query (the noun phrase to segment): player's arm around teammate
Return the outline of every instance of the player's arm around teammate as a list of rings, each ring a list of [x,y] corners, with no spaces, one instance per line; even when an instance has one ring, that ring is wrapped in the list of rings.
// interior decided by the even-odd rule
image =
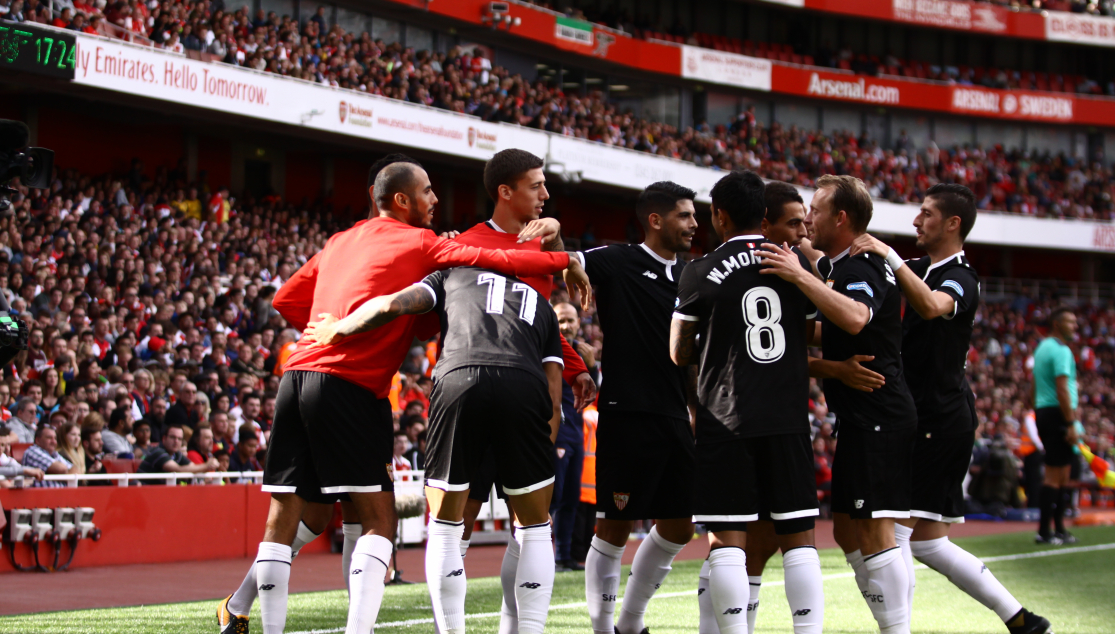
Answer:
[[[865,233],[873,212],[871,198],[861,180],[844,176],[826,176],[818,180],[818,189],[811,200],[809,219],[814,231],[813,245],[829,257],[825,283],[803,268],[795,254],[776,246],[765,247],[764,262],[770,266],[763,274],[776,275],[797,285],[824,315],[823,351],[828,358],[846,359],[869,351],[876,357],[869,368],[885,375],[885,385],[869,394],[832,381],[826,384],[826,398],[838,416],[840,437],[833,477],[834,535],[857,572],[857,580],[864,597],[884,634],[901,634],[909,631],[909,574],[895,540],[895,519],[909,518],[911,460],[918,415],[901,371],[901,302],[894,275],[883,259],[871,254],[848,256],[855,239]]]

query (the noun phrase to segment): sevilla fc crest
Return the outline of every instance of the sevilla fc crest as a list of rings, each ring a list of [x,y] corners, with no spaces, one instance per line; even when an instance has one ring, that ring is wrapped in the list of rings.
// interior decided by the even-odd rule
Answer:
[[[394,480],[395,470],[393,463],[387,463],[386,468],[387,474],[389,479],[393,481]]]
[[[342,124],[344,123],[348,114],[348,105],[345,101],[341,101],[339,105],[339,110],[340,120]]]
[[[630,498],[630,493],[614,493],[613,498],[616,508],[621,511],[625,508]]]

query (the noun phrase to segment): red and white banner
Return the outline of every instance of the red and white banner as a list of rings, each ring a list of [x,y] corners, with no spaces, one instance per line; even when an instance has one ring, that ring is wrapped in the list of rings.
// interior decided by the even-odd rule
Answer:
[[[827,99],[1005,119],[1105,126],[1115,126],[1115,101],[1109,98],[1089,97],[1065,93],[996,90],[975,86],[946,85],[941,83],[893,78],[877,78],[823,69],[773,63],[771,92]]]
[[[1111,47],[1115,47],[1115,18],[1094,16],[1089,15],[1050,11],[1045,13],[1045,36],[1047,40]]]
[[[764,91],[771,91],[772,62],[766,59],[747,56],[700,47],[682,46],[682,56],[681,77]]]
[[[923,25],[971,31],[1002,33],[1008,30],[1008,11],[997,6],[950,0],[893,0],[893,20]]]

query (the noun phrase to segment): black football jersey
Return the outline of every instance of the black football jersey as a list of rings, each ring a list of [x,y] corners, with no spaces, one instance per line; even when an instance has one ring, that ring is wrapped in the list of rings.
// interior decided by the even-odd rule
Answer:
[[[563,354],[556,314],[549,304],[537,291],[517,278],[475,267],[460,267],[433,273],[420,282],[433,294],[441,323],[442,349],[436,368],[438,375],[466,366],[498,366],[522,369],[536,375],[543,381],[547,380],[541,365],[545,362],[555,362],[563,365]]]
[[[697,426],[697,442],[704,443],[747,437],[809,432],[808,401],[809,378],[806,345],[807,325],[817,312],[799,287],[774,275],[759,274],[762,267],[755,251],[766,241],[760,234],[734,237],[684,268],[679,284],[678,303],[672,318],[699,322],[699,362]],[[810,269],[810,262],[799,254],[804,268]]]
[[[669,332],[672,312],[676,305],[678,282],[685,263],[679,260],[664,260],[644,245],[616,244],[589,250],[578,254],[592,283],[596,288],[596,304],[605,340],[605,352],[601,361],[602,377],[598,406],[601,411],[610,410],[641,411],[688,420],[686,390],[687,370],[673,363],[669,354]]]
[[[836,413],[841,425],[850,424],[867,429],[892,430],[916,426],[917,420],[915,407],[904,377],[901,353],[902,331],[901,294],[892,271],[883,258],[867,252],[853,257],[846,251],[831,260],[823,257],[818,263],[818,270],[832,289],[868,307],[870,311],[869,323],[857,334],[852,335],[822,317],[822,348],[824,359],[842,361],[857,355],[872,355],[875,359],[862,365],[884,376],[886,385],[869,393],[853,389],[834,379],[824,380],[824,390],[828,407]]]
[[[949,434],[971,432],[978,426],[974,414],[974,397],[966,378],[965,365],[980,295],[978,274],[970,266],[964,254],[960,253],[932,265],[929,257],[909,261],[905,264],[933,290],[948,294],[954,301],[954,311],[926,322],[908,305],[904,313],[902,353],[905,377],[917,409],[920,431]]]

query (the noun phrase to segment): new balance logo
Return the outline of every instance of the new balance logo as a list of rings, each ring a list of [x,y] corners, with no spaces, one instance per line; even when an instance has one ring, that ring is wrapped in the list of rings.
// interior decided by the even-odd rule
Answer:
[[[699,596],[704,593],[707,589],[708,588],[701,588],[699,589],[698,590],[698,596]]]
[[[807,615],[812,611],[809,609],[801,609],[794,612],[792,616],[803,616]]]
[[[656,584],[655,587],[656,591],[658,589],[660,589],[661,585],[662,584]]]
[[[352,575],[358,575],[362,573],[363,572],[362,569],[356,569],[351,572]]]
[[[615,602],[616,600],[616,595],[602,594],[602,600],[605,602]]]
[[[536,589],[540,587],[541,583],[529,582],[525,582],[518,587],[532,589]]]
[[[647,277],[653,280],[656,280],[658,276],[654,273],[648,270],[649,271],[645,271],[642,275]]]
[[[259,590],[264,591],[268,591],[272,590],[275,586],[274,584],[264,584],[259,587]]]
[[[742,612],[743,608],[736,607],[734,608],[729,608],[722,613],[725,615],[736,615]]]
[[[458,569],[451,572],[447,575],[445,576],[450,577],[454,577],[461,576],[463,573],[463,569]]]

